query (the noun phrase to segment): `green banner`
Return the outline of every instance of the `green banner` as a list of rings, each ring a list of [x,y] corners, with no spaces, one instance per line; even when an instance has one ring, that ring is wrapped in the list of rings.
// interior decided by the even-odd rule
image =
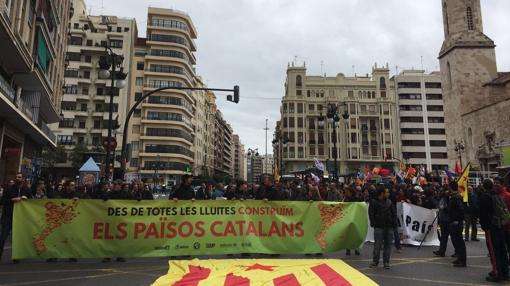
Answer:
[[[367,207],[365,203],[292,202],[236,201],[152,201],[52,200],[29,200],[16,203],[14,213],[13,240],[13,259],[34,258],[142,257],[252,253],[281,254],[299,254],[333,252],[343,249],[356,249],[363,243],[367,232]]]

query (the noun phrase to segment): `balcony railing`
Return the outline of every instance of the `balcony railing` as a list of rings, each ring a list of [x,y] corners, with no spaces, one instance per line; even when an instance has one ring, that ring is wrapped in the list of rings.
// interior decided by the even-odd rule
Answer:
[[[15,95],[15,91],[4,78],[0,75],[0,91],[7,97],[12,101],[14,101]]]

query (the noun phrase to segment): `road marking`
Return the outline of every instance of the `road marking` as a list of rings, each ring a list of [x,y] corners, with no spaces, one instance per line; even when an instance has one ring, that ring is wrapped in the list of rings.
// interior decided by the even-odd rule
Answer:
[[[169,268],[167,267],[158,266],[155,266],[151,267],[137,267],[115,268],[110,268],[96,269],[98,268],[90,269],[78,269],[56,270],[48,270],[28,271],[24,271],[14,272],[16,271],[6,272],[4,271],[0,272],[0,275],[13,274],[28,274],[51,273],[61,273],[84,272],[101,272],[129,270],[130,271],[136,271],[159,270],[164,270]]]
[[[85,279],[93,279],[106,277],[111,276],[119,275],[121,273],[106,273],[108,274],[94,275],[87,276],[73,277],[66,278],[47,280],[34,281],[8,284],[4,284],[4,286],[11,286],[30,285],[39,284],[50,283],[66,281],[78,280]]]
[[[408,280],[421,282],[425,282],[437,284],[457,285],[470,286],[489,286],[491,285],[483,284],[478,284],[462,282],[447,281],[437,280],[425,279],[409,277],[397,276],[393,276],[382,274],[374,274],[368,273],[370,274],[365,274],[368,276],[386,278],[391,278],[403,280]]]

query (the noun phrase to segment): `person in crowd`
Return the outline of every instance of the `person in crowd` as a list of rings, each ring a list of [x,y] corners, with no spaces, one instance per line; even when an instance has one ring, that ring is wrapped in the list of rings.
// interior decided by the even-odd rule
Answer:
[[[450,235],[449,216],[448,209],[450,194],[449,190],[445,188],[441,188],[439,194],[439,198],[438,207],[439,211],[438,216],[438,223],[440,230],[440,245],[438,250],[433,252],[436,256],[445,257],[446,252],[448,243],[448,239]]]
[[[79,199],[79,194],[76,190],[76,184],[74,181],[70,180],[65,182],[63,191],[59,194],[59,198],[64,199]]]
[[[36,187],[35,192],[33,198],[36,199],[47,199],[46,190],[46,188],[43,182],[39,182]]]
[[[115,180],[113,183],[112,190],[108,194],[108,199],[111,200],[128,200],[132,199],[131,195],[128,189],[128,185],[126,184],[121,180]]]
[[[487,179],[482,182],[483,190],[480,196],[480,202],[479,214],[480,224],[485,233],[487,248],[489,252],[490,260],[492,266],[492,270],[485,279],[489,282],[501,282],[509,279],[509,262],[506,254],[507,252],[505,241],[506,232],[503,225],[500,225],[501,219],[501,208],[505,205],[499,194],[499,190],[494,185],[490,179]],[[499,206],[496,210],[495,206]]]
[[[134,200],[139,200],[137,201],[146,200],[154,200],[154,197],[152,193],[149,188],[145,188],[143,184],[135,182],[133,182],[131,188],[130,197]]]
[[[224,198],[224,187],[223,183],[217,183],[213,192],[211,196],[211,199],[215,200],[220,198]]]
[[[182,177],[182,181],[180,185],[173,193],[169,198],[175,200],[191,200],[195,198],[195,193],[192,187],[192,181],[193,177],[190,175],[185,175]]]
[[[265,174],[261,176],[261,185],[257,191],[255,198],[258,200],[264,200],[275,201],[280,199],[280,195],[278,190],[274,188],[273,183],[271,180],[269,175]]]
[[[195,194],[195,198],[198,200],[209,200],[211,195],[207,190],[207,185],[204,183],[202,183],[200,187],[198,189]]]
[[[336,184],[333,182],[334,183],[330,183],[327,188],[327,192],[325,198],[326,196],[326,201],[334,202],[339,201],[340,201],[340,193],[338,189]]]
[[[397,217],[392,203],[389,199],[389,190],[381,186],[376,190],[377,198],[370,201],[369,210],[369,216],[370,224],[374,229],[374,238],[373,261],[369,266],[373,268],[377,267],[379,263],[381,249],[383,246],[383,263],[385,269],[390,269],[390,264],[391,246],[393,234],[393,230],[396,225],[396,221]]]
[[[1,230],[0,233],[0,259],[1,259],[6,241],[10,234],[12,230],[13,222],[13,218],[14,204],[31,197],[31,191],[24,186],[24,181],[22,173],[17,173],[15,179],[12,183],[13,184],[9,183],[8,188],[5,190],[1,199],[2,211],[2,215],[0,221]],[[18,260],[13,260],[13,264],[19,262]]]
[[[479,209],[479,202],[478,195],[474,191],[473,187],[469,186],[468,189],[468,202],[464,203],[465,219],[465,241],[469,241],[470,237],[472,241],[479,241],[477,238],[477,229]]]
[[[249,192],[248,187],[248,185],[246,181],[239,181],[237,185],[236,195],[236,199],[245,200],[253,199],[253,195]]]
[[[453,266],[458,267],[466,267],[467,261],[466,246],[463,237],[464,207],[463,209],[462,195],[457,191],[457,185],[454,181],[450,185],[451,192],[448,207],[448,212],[450,232],[451,240],[454,247],[455,248],[456,260],[452,262]]]
[[[236,187],[232,184],[228,184],[226,190],[224,194],[224,196],[227,200],[231,200],[236,198]]]

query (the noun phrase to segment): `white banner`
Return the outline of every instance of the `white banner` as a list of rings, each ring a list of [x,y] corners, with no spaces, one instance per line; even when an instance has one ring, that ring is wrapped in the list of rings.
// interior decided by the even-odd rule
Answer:
[[[425,246],[439,246],[439,241],[437,231],[438,224],[437,219],[432,226],[432,223],[437,215],[437,210],[431,210],[407,203],[397,203],[397,208],[398,230],[400,238],[402,244],[406,244],[410,245],[419,246],[422,240],[430,227],[430,231],[422,245]],[[373,242],[374,240],[374,230],[370,226],[367,233],[366,241]]]

